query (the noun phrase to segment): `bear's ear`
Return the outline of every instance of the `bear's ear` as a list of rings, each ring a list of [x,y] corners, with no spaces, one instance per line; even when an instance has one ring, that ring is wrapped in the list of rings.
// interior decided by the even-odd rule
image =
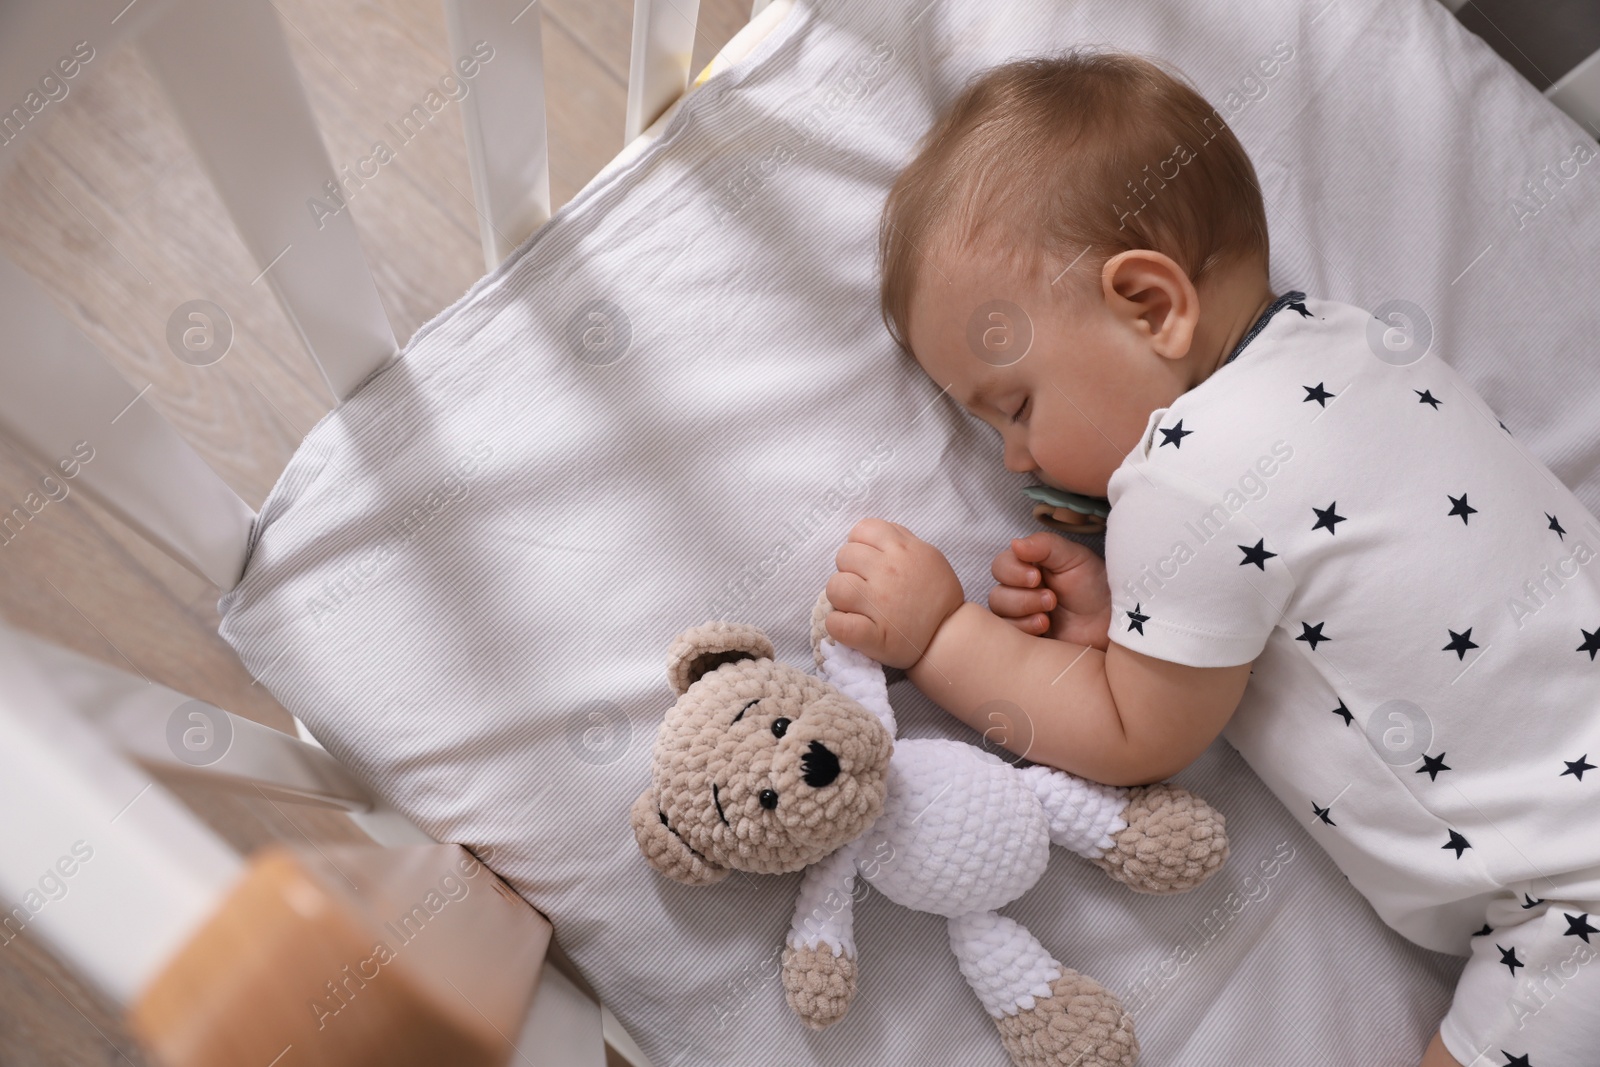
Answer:
[[[761,631],[750,625],[719,620],[702,624],[685,631],[675,638],[668,654],[668,679],[675,693],[681,696],[704,674],[722,664],[748,658],[773,658],[774,646]]]
[[[644,857],[658,872],[684,884],[699,886],[714,884],[727,876],[729,870],[713,862],[694,850],[671,829],[664,814],[660,809],[653,786],[646,789],[632,805],[630,816],[637,842]]]

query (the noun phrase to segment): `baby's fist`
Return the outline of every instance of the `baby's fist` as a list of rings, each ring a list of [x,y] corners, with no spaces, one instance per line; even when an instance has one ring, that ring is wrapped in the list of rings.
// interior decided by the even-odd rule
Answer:
[[[870,517],[856,524],[836,556],[837,573],[826,584],[826,594],[834,609],[824,622],[830,637],[888,666],[909,670],[920,658],[940,626],[965,600],[959,579],[942,553],[901,525]]]

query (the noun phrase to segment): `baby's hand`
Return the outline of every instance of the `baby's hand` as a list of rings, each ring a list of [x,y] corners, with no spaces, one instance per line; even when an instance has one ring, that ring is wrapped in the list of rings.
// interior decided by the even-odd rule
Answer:
[[[1042,531],[1011,541],[1011,546],[997,555],[991,571],[999,584],[989,594],[990,611],[1030,634],[1039,635],[1106,650],[1111,616],[1111,599],[1104,561],[1090,549],[1051,532]]]
[[[870,517],[856,524],[836,556],[837,573],[828,580],[825,591],[833,609],[824,622],[832,638],[888,666],[909,669],[919,660],[941,624],[964,602],[964,593],[952,566],[938,549],[914,536],[906,527]]]

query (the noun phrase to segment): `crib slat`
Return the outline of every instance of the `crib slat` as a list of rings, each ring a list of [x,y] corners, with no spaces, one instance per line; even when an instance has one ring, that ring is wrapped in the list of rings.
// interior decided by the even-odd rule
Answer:
[[[274,799],[361,812],[372,811],[376,801],[348,771],[320,747],[37,638],[19,632],[11,637],[31,661],[53,679],[62,698],[83,721],[95,727],[125,754],[165,779],[188,778],[218,787]]]
[[[166,1067],[226,1067],[283,1062],[315,1067],[498,1067],[508,1062],[534,992],[551,934],[550,924],[458,844],[395,849],[326,845],[314,854],[271,848],[254,856],[248,873],[215,913],[143,992],[128,1014],[132,1029]]]
[[[537,0],[445,0],[446,19],[456,74],[468,90],[462,101],[468,156],[486,265],[490,271],[548,219],[551,213],[540,5]]]
[[[180,0],[140,35],[140,46],[261,272],[255,283],[270,285],[323,374],[335,400],[342,400],[395,355],[397,346],[347,207],[346,190],[355,186],[348,167],[336,173],[327,156],[271,0]]]
[[[1579,122],[1587,126],[1596,137],[1600,137],[1600,51],[1596,51],[1562,77],[1546,91],[1546,96]]]
[[[63,317],[39,285],[6,257],[0,256],[0,328],[6,337],[7,357],[0,369],[0,428],[45,464],[48,474],[17,508],[0,517],[0,539],[19,537],[36,509],[26,506],[33,496],[42,500],[80,488],[183,565],[225,590],[237,583],[243,569],[253,511],[232,491],[146,400],[109,365],[94,344]]]
[[[635,0],[631,56],[625,119],[625,143],[631,142],[688,88],[700,0]]]
[[[238,857],[183,805],[116,754],[96,731],[73,714],[58,691],[61,679],[42,670],[8,628],[0,627],[0,811],[7,813],[0,826],[0,946],[22,934],[43,939],[67,965],[118,1004],[128,1004],[170,954],[188,939],[243,869]]]

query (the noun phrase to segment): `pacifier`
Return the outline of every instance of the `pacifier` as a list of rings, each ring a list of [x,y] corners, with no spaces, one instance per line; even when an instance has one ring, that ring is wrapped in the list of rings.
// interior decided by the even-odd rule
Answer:
[[[1044,485],[1028,485],[1021,490],[1033,503],[1033,515],[1045,525],[1067,533],[1082,534],[1095,534],[1104,532],[1110,509],[1110,501]]]

